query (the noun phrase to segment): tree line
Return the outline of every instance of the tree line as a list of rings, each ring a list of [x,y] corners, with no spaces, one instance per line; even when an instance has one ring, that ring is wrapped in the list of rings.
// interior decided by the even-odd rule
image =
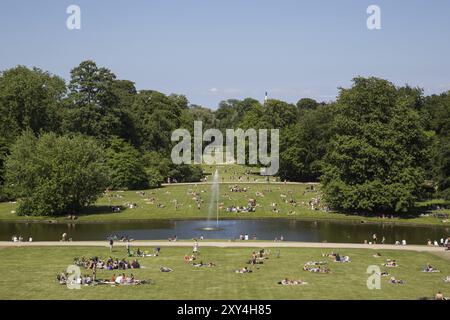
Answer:
[[[19,214],[55,215],[76,212],[93,203],[105,189],[141,189],[158,186],[169,178],[179,181],[199,181],[202,176],[201,167],[193,165],[174,165],[170,159],[172,131],[178,128],[193,130],[193,121],[202,120],[204,128],[280,129],[280,178],[292,181],[321,181],[325,199],[332,209],[355,212],[405,212],[418,200],[433,197],[450,198],[450,92],[425,97],[422,89],[407,86],[397,87],[385,79],[356,77],[350,88],[341,88],[335,101],[326,103],[303,97],[295,104],[273,99],[261,103],[253,98],[223,100],[215,110],[191,104],[185,96],[176,94],[167,95],[153,90],[136,90],[133,81],[117,79],[113,72],[90,61],[83,61],[71,71],[70,79],[67,84],[62,78],[39,69],[19,66],[0,73],[0,200],[20,199]]]

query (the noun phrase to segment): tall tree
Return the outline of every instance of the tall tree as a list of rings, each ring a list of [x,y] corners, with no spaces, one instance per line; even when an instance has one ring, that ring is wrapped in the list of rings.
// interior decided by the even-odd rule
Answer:
[[[4,144],[8,145],[14,142],[15,138],[20,135],[23,131],[29,129],[36,133],[43,131],[58,131],[60,124],[59,110],[62,99],[66,91],[65,83],[61,78],[52,75],[37,68],[29,69],[23,65],[18,67],[4,71],[0,73],[0,134]]]
[[[180,119],[184,108],[178,104],[174,103],[174,99],[168,97],[160,92],[147,90],[141,90],[136,96],[132,108],[132,112],[139,138],[139,144],[144,151],[158,151],[170,154],[171,144],[171,135],[172,131],[180,127],[181,123]]]
[[[116,77],[111,71],[105,68],[97,66],[95,62],[91,61],[82,61],[80,65],[71,71],[71,80],[68,86],[70,92],[66,104],[67,110],[65,116],[64,126],[66,131],[71,132],[76,132],[106,140],[110,137],[115,136],[124,137],[125,135],[127,124],[122,121],[126,116],[120,106],[121,92],[123,95],[124,89],[120,90],[120,85],[115,81]]]
[[[316,109],[319,105],[319,104],[316,100],[309,98],[303,98],[299,100],[296,105],[298,109],[303,110],[311,110]]]
[[[424,181],[424,171],[422,166],[427,160],[427,148],[429,141],[420,121],[419,115],[402,92],[388,81],[376,78],[355,78],[351,89],[341,89],[337,102],[337,114],[333,120],[332,136],[324,162],[324,172],[322,179],[326,200],[333,208],[350,211],[403,211],[414,205]]]

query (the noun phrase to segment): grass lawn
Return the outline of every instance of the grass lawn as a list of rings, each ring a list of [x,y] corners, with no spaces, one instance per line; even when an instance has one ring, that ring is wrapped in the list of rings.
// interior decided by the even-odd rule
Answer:
[[[67,268],[76,256],[97,256],[104,258],[110,257],[109,248],[55,247],[0,248],[0,266],[4,276],[0,278],[0,299],[418,299],[422,297],[432,298],[439,289],[446,296],[450,296],[450,283],[444,283],[443,278],[450,274],[450,264],[448,260],[428,253],[420,253],[404,251],[381,251],[382,257],[378,258],[373,257],[374,251],[366,249],[339,250],[341,255],[349,255],[353,262],[340,264],[329,262],[332,274],[316,274],[303,271],[302,266],[308,261],[320,261],[329,259],[321,257],[322,253],[330,253],[329,249],[282,248],[278,259],[275,254],[278,249],[272,249],[268,260],[257,268],[253,267],[253,274],[236,274],[234,270],[244,267],[253,250],[249,248],[202,248],[200,242],[200,256],[203,262],[215,262],[218,266],[211,268],[196,268],[183,261],[183,256],[189,253],[192,248],[163,248],[159,257],[139,258],[140,264],[146,268],[131,270],[137,279],[151,279],[154,283],[150,285],[114,287],[107,285],[93,287],[82,286],[80,290],[69,290],[66,286],[57,284],[56,275]],[[368,265],[377,265],[399,279],[406,281],[404,285],[388,284],[388,278],[382,277],[380,290],[369,290],[365,284],[369,275],[366,272]],[[286,277],[307,281],[308,285],[294,286],[283,286],[276,283]],[[380,266],[387,258],[396,259],[400,266],[396,268],[385,268]],[[421,269],[428,263],[441,270],[441,273],[422,273]],[[125,248],[115,248],[112,257],[125,258]],[[114,271],[100,270],[97,277],[110,279]],[[174,272],[168,273],[158,272],[161,265],[173,268]]]
[[[311,210],[308,204],[310,200],[319,195],[320,191],[320,185],[315,185],[315,191],[307,190],[308,184],[262,184],[240,183],[238,187],[247,188],[247,192],[232,192],[228,189],[235,184],[226,182],[220,185],[220,202],[222,207],[219,211],[220,219],[230,219],[275,218],[308,219],[357,220],[363,220],[369,222],[383,222],[440,225],[450,225],[435,217],[409,217],[389,219],[373,218],[315,210]],[[146,190],[143,196],[135,191],[112,191],[109,196],[104,196],[98,200],[95,206],[87,210],[85,214],[81,215],[77,221],[84,222],[164,219],[205,219],[209,206],[211,185],[205,184],[194,184],[192,185],[171,185],[156,189]],[[67,218],[31,217],[22,217],[15,214],[18,204],[5,202],[0,204],[0,220],[64,220]],[[225,208],[232,206],[246,206],[250,198],[256,199],[257,203],[256,213],[228,213]],[[203,201],[199,210],[193,197],[193,192],[197,192]],[[109,205],[125,207],[120,213],[113,213]],[[132,209],[126,208],[126,203],[136,203],[138,207]],[[278,213],[273,212],[272,203],[277,203]],[[291,198],[297,202],[296,207],[288,202]],[[449,213],[450,210],[439,210],[443,213]],[[257,196],[256,192],[260,192],[265,196]],[[158,204],[165,206],[158,208]]]

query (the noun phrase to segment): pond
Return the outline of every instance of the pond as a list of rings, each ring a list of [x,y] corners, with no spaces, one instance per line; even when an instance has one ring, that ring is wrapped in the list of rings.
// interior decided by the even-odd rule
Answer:
[[[237,239],[241,234],[256,235],[258,240],[273,240],[277,237],[283,236],[284,240],[289,241],[319,242],[323,241],[341,243],[361,243],[365,240],[370,241],[373,233],[377,233],[379,240],[384,236],[387,243],[393,243],[397,240],[406,240],[408,244],[426,244],[427,239],[436,240],[450,236],[450,227],[413,226],[385,224],[372,224],[352,222],[320,221],[311,221],[276,219],[266,219],[264,220],[223,220],[219,222],[220,230],[214,231],[205,231],[200,229],[208,226],[208,222],[200,220],[139,221],[133,222],[93,223],[66,224],[62,223],[30,223],[0,222],[0,240],[9,241],[13,235],[22,236],[25,240],[32,236],[35,241],[52,241],[59,240],[64,232],[74,240],[104,240],[109,236],[127,236],[136,240],[158,240],[176,236],[180,239],[190,239],[202,236],[211,239]]]

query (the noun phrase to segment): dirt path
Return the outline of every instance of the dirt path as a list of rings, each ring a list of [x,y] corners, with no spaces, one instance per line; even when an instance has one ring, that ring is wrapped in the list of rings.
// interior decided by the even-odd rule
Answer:
[[[358,249],[387,250],[402,250],[422,252],[429,252],[439,254],[440,256],[450,258],[450,251],[446,251],[441,247],[414,245],[401,246],[393,245],[373,245],[363,244],[341,243],[323,243],[301,242],[284,242],[262,241],[199,241],[200,247],[218,247],[222,248],[229,247],[249,247],[253,248],[257,247],[264,248],[301,248]],[[29,247],[33,246],[37,247],[42,246],[87,246],[108,247],[108,241],[80,241],[66,242],[54,241],[32,242],[15,242],[0,241],[0,247]],[[193,245],[193,241],[178,241],[174,242],[164,241],[134,241],[130,244],[134,247],[189,247]],[[114,246],[125,246],[126,242],[115,241]]]

